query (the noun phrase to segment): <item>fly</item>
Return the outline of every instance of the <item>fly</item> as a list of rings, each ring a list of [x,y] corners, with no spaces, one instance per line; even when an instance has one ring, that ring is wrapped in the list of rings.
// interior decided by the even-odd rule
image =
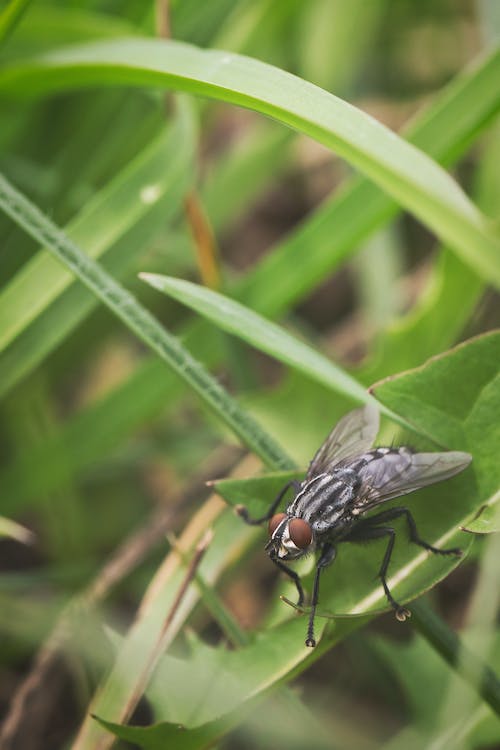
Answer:
[[[252,520],[243,506],[238,506],[237,511],[248,524],[258,525],[268,521],[269,540],[265,548],[274,564],[294,581],[298,594],[298,607],[304,604],[304,591],[298,574],[285,564],[314,551],[318,553],[305,646],[315,647],[314,621],[319,595],[320,572],[335,560],[337,543],[358,542],[387,538],[387,546],[378,574],[388,601],[399,621],[404,621],[411,613],[393,598],[387,582],[387,572],[393,551],[396,532],[389,522],[404,516],[408,527],[410,541],[435,554],[461,556],[459,548],[440,549],[420,539],[412,513],[404,506],[390,508],[365,518],[367,512],[390,500],[451,477],[465,469],[473,459],[469,453],[455,451],[426,453],[413,452],[409,447],[371,447],[379,429],[379,413],[372,404],[348,413],[339,421],[315,455],[302,482],[290,482],[282,489],[264,516]],[[288,489],[293,486],[296,494],[283,512],[275,513]]]

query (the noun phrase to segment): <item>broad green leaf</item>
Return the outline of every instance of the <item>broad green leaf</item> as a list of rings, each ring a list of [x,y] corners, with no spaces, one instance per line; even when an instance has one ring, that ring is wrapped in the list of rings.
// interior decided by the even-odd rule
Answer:
[[[307,747],[311,750],[332,750],[332,733],[334,734],[337,748],[353,747],[365,750],[372,750],[372,743],[367,744],[364,735],[365,726],[353,726],[339,704],[333,708],[330,704],[322,716],[318,716],[318,707],[316,703],[311,711],[295,692],[281,689],[263,701],[252,701],[240,712],[218,722],[209,723],[195,729],[181,730],[173,724],[170,730],[172,734],[172,746],[182,749],[186,746],[191,749],[207,747],[211,738],[224,735],[237,723],[237,732],[238,742],[253,743],[255,747],[268,747],[271,739],[274,747],[274,737],[278,735],[282,746],[295,750]],[[169,746],[169,728],[165,722],[151,726],[145,733],[143,728],[118,725],[100,722],[118,736],[133,741],[135,736],[141,747],[162,748]],[[159,694],[164,692],[164,680],[156,679]],[[231,746],[235,742],[230,736],[224,744]],[[151,689],[147,699],[151,701]],[[324,721],[326,713],[329,722]]]
[[[276,670],[282,670],[287,659],[289,669],[308,654],[302,643],[300,654],[294,646],[298,638],[300,644],[299,621],[295,619],[280,628],[279,638],[272,629],[258,636],[252,644],[234,652],[223,648],[210,649],[200,644],[187,659],[178,659],[168,655],[162,658],[152,681],[151,690],[163,691],[162,703],[166,706],[166,721],[145,729],[134,726],[131,733],[125,728],[100,720],[104,726],[123,738],[138,742],[142,747],[153,748],[164,747],[166,741],[175,737],[175,722],[184,728],[188,748],[203,747],[208,740],[220,735],[229,728],[234,721],[230,716],[247,702],[267,689],[270,679],[277,679]]]
[[[492,333],[466,343],[416,369],[374,386],[374,392],[380,400],[415,426],[419,433],[454,449],[471,451],[473,458],[472,466],[459,476],[411,495],[405,501],[415,518],[421,537],[436,546],[469,548],[473,538],[460,530],[486,500],[493,487],[498,488],[500,474],[496,460],[497,424],[492,415],[498,413],[500,393],[497,383],[500,354],[500,333]],[[333,567],[323,576],[321,605],[323,610],[338,614],[358,613],[386,608],[383,590],[372,582],[383,556],[384,543],[375,542],[362,548],[354,544],[340,546],[338,557]],[[394,593],[402,601],[414,598],[450,572],[458,563],[457,558],[433,556],[406,542],[404,523],[398,524],[399,538],[390,571]],[[227,497],[234,491],[236,502],[248,503],[257,515],[275,497],[277,480],[272,477],[268,493],[263,478],[251,480],[247,491],[230,483],[220,491]]]
[[[294,617],[287,622],[258,635],[254,642],[236,651],[231,651],[223,648],[209,649],[201,644],[188,658],[178,659],[167,654],[160,661],[150,689],[163,692],[162,702],[165,707],[162,723],[144,728],[135,727],[127,728],[105,721],[100,715],[98,720],[107,728],[118,736],[139,743],[141,747],[154,749],[164,747],[166,742],[174,739],[176,722],[185,728],[187,748],[205,747],[203,743],[223,733],[235,722],[235,718],[241,720],[241,711],[249,702],[265,693],[272,685],[281,680],[309,656],[311,661],[315,654],[303,644],[303,619]],[[345,632],[354,627],[355,621],[343,624]]]
[[[403,415],[418,428],[420,432],[438,440],[450,448],[468,450],[473,456],[473,466],[480,496],[485,503],[497,492],[500,484],[500,466],[497,460],[495,448],[500,441],[500,425],[494,416],[500,404],[500,331],[493,331],[466,342],[446,353],[432,359],[422,367],[375,384],[371,390],[383,403]]]
[[[257,652],[250,646],[220,658],[229,660],[208,673],[214,676],[211,695],[204,691],[202,700],[188,716],[184,700],[178,706],[179,680],[175,679],[165,684],[165,691],[171,690],[173,715],[169,714],[162,718],[171,723],[176,720],[198,726],[221,717],[225,711],[238,710],[249,700],[299,670],[361,623],[363,618],[344,619],[333,622],[318,618],[318,633],[325,626],[325,636],[315,650],[308,654],[303,645],[306,618],[298,618],[282,604],[285,622],[259,635]],[[374,543],[360,549],[356,544],[344,545],[334,566],[325,573],[322,581],[320,605],[323,612],[348,615],[371,613],[387,609],[384,593],[375,578],[384,550],[380,544]],[[411,497],[411,506],[422,538],[444,547],[458,544],[458,538],[465,550],[472,536],[461,534],[456,528],[478,503],[478,499],[470,472]],[[120,654],[116,667],[92,709],[100,717],[115,721],[126,696],[133,687],[135,675],[144,653],[144,644],[152,642],[179,584],[171,581],[151,613],[152,620],[136,625]],[[430,555],[405,543],[402,533],[390,569],[390,583],[396,596],[403,601],[416,596],[445,576],[458,561]],[[200,567],[200,573],[208,584],[231,559],[231,549],[250,533],[248,527],[232,514],[221,517],[221,526],[215,529],[215,539],[225,527],[227,544],[213,545]],[[452,368],[442,367],[441,378],[451,392],[457,388],[458,380]],[[77,747],[90,748],[97,735],[87,726],[83,735],[85,742]],[[182,604],[184,614],[192,607],[193,598],[191,593]],[[229,684],[234,701],[228,704],[224,690]],[[481,371],[485,363],[477,355],[474,359],[476,368]],[[245,685],[237,686],[243,675],[247,681]],[[274,489],[280,477],[273,476]]]
[[[500,244],[492,227],[446,172],[423,153],[356,108],[305,81],[257,60],[215,50],[203,50],[178,42],[132,38],[67,48],[5,68],[0,90],[13,95],[43,93],[50,91],[104,83],[164,86],[222,100],[235,105],[252,108],[312,137],[335,151],[358,168],[403,206],[412,212],[454,250],[486,280],[500,286]]]
[[[277,472],[246,479],[225,479],[217,480],[211,483],[224,500],[232,506],[243,505],[248,508],[250,515],[256,517],[263,515],[269,507],[272,501],[287,483],[295,479],[302,479],[305,471],[300,472]]]
[[[171,723],[165,722],[146,727],[120,725],[103,719],[97,716],[94,718],[106,729],[117,737],[127,741],[147,750],[163,750],[167,747],[175,747],[175,750],[197,750],[211,745],[217,738],[223,734],[226,727],[222,722],[216,722],[187,730],[184,726],[176,722]]]

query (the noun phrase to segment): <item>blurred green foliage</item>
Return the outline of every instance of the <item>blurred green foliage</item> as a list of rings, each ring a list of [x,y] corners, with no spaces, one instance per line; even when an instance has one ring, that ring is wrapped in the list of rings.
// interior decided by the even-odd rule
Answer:
[[[140,0],[6,0],[0,4],[0,99],[0,167],[7,179],[92,260],[104,278],[124,285],[198,361],[213,372],[196,391],[186,385],[184,359],[175,375],[133,331],[127,314],[99,298],[54,257],[56,246],[43,247],[29,235],[28,220],[12,222],[5,203],[0,218],[1,569],[1,702],[6,718],[2,747],[90,749],[113,738],[88,713],[119,723],[131,714],[144,675],[158,666],[133,723],[159,724],[151,729],[115,729],[145,747],[203,747],[218,738],[221,747],[329,748],[495,747],[500,741],[500,723],[471,683],[466,688],[433,648],[386,618],[368,626],[366,617],[317,621],[324,638],[313,655],[303,645],[304,622],[277,598],[292,592],[282,580],[276,582],[262,548],[264,535],[245,527],[203,484],[228,473],[241,456],[228,424],[272,466],[289,454],[302,468],[335,422],[369,385],[393,375],[372,390],[380,402],[417,428],[423,448],[439,443],[472,451],[475,471],[411,499],[419,526],[428,537],[457,538],[470,552],[468,560],[428,596],[481,660],[498,669],[496,551],[494,537],[475,542],[456,530],[460,524],[487,533],[498,526],[498,333],[488,333],[498,326],[498,240],[500,59],[495,1],[300,0],[234,0],[151,2]],[[210,250],[184,208],[189,194],[199,202],[201,227],[213,238],[223,293],[283,328],[321,355],[357,388],[345,391],[314,377],[315,359],[296,369],[290,356],[280,365],[137,280],[140,270],[203,282],[202,260]],[[290,122],[294,87],[273,90],[257,61],[277,65],[356,106],[351,115],[341,101],[327,131],[348,162],[307,136],[308,125],[294,123],[296,132],[258,113],[271,111],[256,99],[254,113],[239,108],[237,87],[268,86],[274,118]],[[324,611],[382,609],[375,575],[382,550],[377,545],[346,552],[325,579]],[[183,104],[166,93],[157,58],[137,55],[167,24],[173,39],[192,45],[174,88],[185,89],[196,74],[199,97]],[[417,554],[402,543],[393,562],[405,597],[417,596],[451,571],[447,561],[424,559],[413,568]],[[219,486],[230,502],[263,503],[275,493],[276,476],[241,479],[261,468],[247,458],[238,476]],[[213,74],[198,47],[249,56],[224,92],[210,92],[201,79]],[[423,152],[448,169],[471,201],[428,182]],[[180,605],[177,599],[199,539],[209,526],[215,534]],[[99,50],[98,69],[88,81],[67,60]],[[411,152],[391,135],[362,118],[364,111],[420,148],[408,162],[395,160]],[[328,95],[311,92],[310,116],[330,116]],[[256,319],[249,314],[241,324],[259,349]],[[405,439],[387,419],[380,441]],[[40,677],[28,698],[20,691],[28,675]],[[67,659],[43,659],[61,641]],[[215,381],[228,400],[210,399]],[[301,687],[300,698],[283,684],[294,679]],[[365,124],[369,134],[363,159],[359,158]],[[165,67],[177,58],[165,42]],[[455,199],[464,211],[442,213]],[[480,335],[462,349],[447,349]],[[162,632],[172,606],[177,614]],[[226,637],[244,647],[227,649]],[[166,655],[154,654],[158,638]],[[54,77],[44,73],[56,61]]]

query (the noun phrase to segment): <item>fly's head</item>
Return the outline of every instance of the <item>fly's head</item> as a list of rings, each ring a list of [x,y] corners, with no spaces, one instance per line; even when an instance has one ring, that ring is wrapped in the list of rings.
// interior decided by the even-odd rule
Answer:
[[[269,555],[272,559],[291,560],[301,557],[313,548],[313,532],[309,523],[302,518],[292,517],[284,513],[278,513],[271,518],[268,525],[270,539],[265,548]]]

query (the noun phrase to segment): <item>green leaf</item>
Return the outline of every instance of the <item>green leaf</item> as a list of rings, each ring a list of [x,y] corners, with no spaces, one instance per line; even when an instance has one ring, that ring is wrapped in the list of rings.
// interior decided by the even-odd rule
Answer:
[[[497,424],[493,417],[500,409],[500,389],[497,382],[500,357],[500,333],[496,332],[472,340],[439,357],[432,359],[422,367],[392,378],[373,387],[374,393],[386,406],[400,414],[422,434],[453,449],[470,451],[473,456],[472,467],[457,477],[413,494],[408,502],[421,537],[438,547],[460,547],[465,551],[471,546],[472,537],[459,531],[500,484],[500,469],[496,460]],[[322,579],[321,610],[338,615],[371,612],[387,608],[382,588],[372,582],[384,554],[384,542],[375,542],[362,548],[354,544],[340,545],[338,557],[333,567]],[[399,535],[390,569],[391,583],[396,597],[403,602],[416,597],[449,573],[458,563],[457,558],[433,556],[405,542],[406,529],[398,525]],[[216,486],[230,502],[242,502],[258,513],[277,495],[277,479],[272,476],[268,490],[263,477],[250,481],[246,491],[242,486],[221,483]]]
[[[386,669],[390,669],[397,676],[398,688],[403,689],[406,699],[412,710],[412,724],[420,729],[428,727],[436,721],[436,713],[439,709],[442,697],[445,693],[449,681],[450,671],[448,666],[444,664],[438,652],[430,647],[429,643],[420,636],[416,635],[411,641],[404,642],[379,636],[373,636],[369,638],[369,643],[383,659]],[[433,680],[428,680],[431,673]]]
[[[230,506],[243,505],[247,507],[251,516],[259,516],[264,514],[273,500],[287,483],[295,479],[299,480],[303,478],[305,471],[299,472],[276,472],[246,479],[222,479],[211,482],[217,492]]]
[[[318,618],[317,628],[325,627],[325,636],[312,653],[304,649],[305,617],[297,618],[283,603],[279,608],[286,621],[262,633],[253,644],[236,652],[220,652],[207,662],[174,664],[169,662],[168,677],[164,683],[166,714],[163,718],[170,723],[177,721],[189,727],[198,727],[219,719],[231,711],[238,711],[249,701],[288,676],[301,670],[363,621],[360,617],[341,619],[334,622]],[[323,612],[342,615],[371,614],[388,608],[385,596],[375,577],[386,548],[376,542],[369,545],[340,545],[338,559],[322,578],[320,608]],[[480,501],[470,468],[466,473],[411,496],[411,507],[421,537],[442,547],[460,544],[465,551],[473,538],[460,532],[457,528]],[[415,597],[434,584],[458,564],[457,559],[434,556],[406,542],[405,533],[400,533],[389,572],[389,581],[394,593],[402,602]],[[117,716],[126,690],[132,689],[128,683],[117,692],[116,679],[123,685],[129,670],[133,680],[135,660],[140,659],[146,639],[155,638],[150,625],[145,622],[130,636],[113,673],[93,711],[100,716]],[[238,500],[251,500],[257,494],[276,489],[285,476],[273,475],[266,487],[266,477],[250,481],[247,488],[222,482],[217,484],[226,495],[234,490]],[[214,562],[219,570],[222,552],[227,565],[230,550],[220,546],[208,551],[199,571],[207,583],[213,580]],[[227,527],[227,542],[232,548],[249,529],[230,514],[220,519]],[[441,366],[441,387],[457,391],[459,380],[452,367]],[[470,345],[474,352],[475,366],[480,373],[485,365],[472,341]],[[161,627],[162,613],[169,610],[164,601],[162,607],[155,607],[156,627]],[[195,685],[191,673],[211,677],[209,691],[204,682]],[[400,376],[419,379],[420,370]],[[190,691],[190,702],[182,700],[183,690]],[[175,597],[176,585],[170,585],[168,597]],[[217,539],[222,532],[219,526],[214,533]],[[151,734],[162,733],[161,724]],[[415,415],[410,410],[407,415],[411,422]],[[453,361],[456,350],[446,355]],[[424,434],[432,431],[422,423]],[[90,744],[93,736],[91,732],[86,736]],[[435,360],[426,365],[432,370]],[[135,741],[139,741],[140,734],[134,734]],[[310,580],[306,585],[310,591]]]
[[[141,273],[139,277],[155,288],[169,295],[194,309],[214,322],[224,330],[236,335],[259,349],[305,373],[314,379],[359,402],[369,402],[370,398],[364,387],[345,371],[279,326],[264,318],[250,309],[223,295],[193,283],[156,274]]]
[[[419,431],[453,449],[468,450],[473,456],[473,466],[480,496],[485,503],[498,491],[500,484],[500,468],[495,447],[500,443],[500,425],[493,415],[497,413],[500,406],[500,331],[493,331],[466,342],[446,353],[432,359],[422,367],[377,383],[370,390],[385,404],[407,418]]]
[[[69,47],[4,69],[1,90],[14,95],[39,93],[83,86],[117,83],[152,86],[162,85],[254,109],[312,137],[335,151],[358,168],[403,206],[412,212],[455,250],[461,258],[487,280],[500,287],[500,245],[493,229],[450,176],[426,155],[356,108],[305,81],[257,60],[215,50],[203,50],[178,42],[133,38]]]
[[[165,750],[168,746],[178,750],[195,750],[208,747],[223,733],[225,726],[219,721],[195,728],[187,729],[177,722],[173,723],[164,722],[145,727],[139,726],[126,726],[107,721],[99,717],[95,716],[100,725],[119,738],[130,742],[146,750]]]
[[[397,212],[397,205],[372,183],[362,177],[348,181],[344,188],[323,203],[311,215],[259,262],[248,276],[243,279],[238,289],[238,298],[254,309],[273,317],[288,310],[293,303],[302,298],[318,283],[347,257],[351,256],[374,231],[388,222]],[[500,106],[500,88],[496,85],[500,72],[500,51],[496,50],[489,55],[476,61],[469,69],[454,79],[440,91],[433,102],[408,123],[405,134],[409,141],[443,163],[452,163],[487,125]],[[435,352],[426,349],[423,360]],[[446,346],[454,341],[449,337]],[[493,165],[498,160],[491,156]],[[498,195],[498,189],[491,194]]]
[[[127,728],[99,719],[101,724],[120,737],[139,743],[143,747],[152,749],[165,747],[165,743],[175,737],[175,724],[183,726],[186,737],[180,739],[188,744],[179,746],[190,748],[204,747],[208,737],[212,739],[227,730],[243,706],[267,690],[312,653],[303,643],[303,619],[296,617],[259,635],[253,643],[236,651],[219,648],[210,649],[200,643],[193,651],[189,658],[180,659],[167,654],[160,660],[150,689],[163,692],[162,702],[165,707],[165,722],[144,728],[140,727]]]
[[[163,219],[168,219],[179,206],[190,183],[196,134],[192,114],[183,106],[176,121],[168,128],[103,189],[91,199],[65,229],[69,237],[75,242],[83,245],[91,258],[102,259],[143,220],[151,221],[151,215],[159,204]],[[46,328],[45,322],[40,320],[47,309],[70,288],[80,287],[72,274],[66,269],[46,250],[41,250],[30,262],[26,263],[12,281],[4,288],[0,297],[0,317],[2,321],[0,336],[0,350],[4,348],[34,322],[42,329]],[[80,304],[68,302],[66,314],[59,324],[67,335],[70,329],[66,316],[81,320]],[[129,246],[122,243],[118,249],[120,258],[131,256]],[[136,237],[132,248],[141,249]],[[49,330],[54,337],[53,327],[58,325],[56,320]],[[2,373],[2,380],[5,388],[6,373]],[[45,351],[43,345],[38,344],[41,351]],[[87,302],[86,311],[92,306]]]
[[[489,498],[486,503],[482,505],[474,516],[463,525],[464,530],[472,533],[483,534],[500,532],[500,489]]]
[[[369,403],[371,399],[365,388],[353,377],[326,357],[279,326],[264,318],[256,312],[217,292],[193,283],[156,274],[141,273],[140,277],[152,286],[180,301],[208,318],[224,330],[236,335],[254,346],[308,376],[315,381],[356,402]],[[412,423],[404,420],[398,412],[385,409],[377,404],[380,411],[409,429],[419,430]]]
[[[98,264],[84,253],[54,224],[33,204],[13,187],[4,177],[0,176],[0,207],[26,231],[38,241],[47,245],[48,249],[90,289],[138,338],[142,340],[173,370],[198,393],[201,398],[240,439],[259,455],[272,468],[291,468],[293,463],[284,452],[237,403],[184,348],[176,338],[162,327],[154,317],[124,288]]]
[[[443,351],[458,339],[477,304],[484,289],[484,285],[459,258],[448,250],[443,249],[433,264],[427,286],[418,302],[407,315],[395,320],[387,329],[375,345],[375,349],[369,362],[357,373],[363,382],[371,382],[385,376],[388,372],[396,372],[416,366],[433,354]]]

